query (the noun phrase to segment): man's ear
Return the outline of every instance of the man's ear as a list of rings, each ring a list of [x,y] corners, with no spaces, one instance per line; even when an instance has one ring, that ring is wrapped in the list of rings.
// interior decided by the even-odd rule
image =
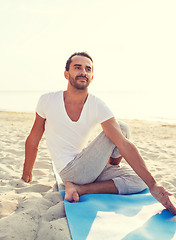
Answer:
[[[68,80],[69,80],[69,75],[68,71],[65,70],[64,73],[65,78]]]

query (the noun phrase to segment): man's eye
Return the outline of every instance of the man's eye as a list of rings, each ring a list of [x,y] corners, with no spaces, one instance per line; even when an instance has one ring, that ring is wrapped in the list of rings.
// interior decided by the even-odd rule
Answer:
[[[78,66],[74,68],[79,69],[81,68]]]

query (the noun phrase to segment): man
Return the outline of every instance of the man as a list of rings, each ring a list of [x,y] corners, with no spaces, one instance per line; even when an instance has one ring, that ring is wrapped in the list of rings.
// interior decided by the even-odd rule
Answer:
[[[93,79],[93,60],[86,52],[74,53],[68,60],[66,64],[65,77],[68,81],[68,85],[67,90],[43,95],[40,99],[36,111],[36,118],[31,132],[26,141],[25,150],[25,160],[22,179],[26,182],[32,181],[32,170],[37,154],[38,146],[45,130],[47,144],[56,168],[65,185],[65,199],[74,202],[78,202],[81,195],[89,193],[103,193],[126,194],[139,192],[145,189],[147,184],[152,195],[170,211],[176,215],[176,209],[169,199],[170,194],[162,187],[157,185],[156,181],[148,170],[136,147],[128,139],[128,127],[123,123],[118,123],[115,119],[112,113],[102,101],[94,96],[88,93],[88,87]],[[89,133],[97,123],[101,124],[103,131],[89,146],[85,148]],[[119,164],[122,155],[132,168],[121,167]]]

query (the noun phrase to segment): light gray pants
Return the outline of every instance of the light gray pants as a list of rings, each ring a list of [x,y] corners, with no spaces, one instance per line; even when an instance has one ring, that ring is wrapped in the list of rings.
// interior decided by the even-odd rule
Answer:
[[[147,187],[140,177],[132,170],[130,166],[112,165],[107,162],[110,157],[117,158],[121,156],[121,155],[115,145],[105,136],[104,132],[102,132],[93,140],[87,148],[83,149],[81,153],[64,168],[59,174],[63,182],[65,183],[68,181],[81,185],[96,182],[104,181],[109,180],[113,180],[116,187],[117,187],[119,194],[130,194],[139,192],[143,190]],[[123,134],[126,138],[129,138],[129,129],[127,124],[123,122],[119,121],[120,126]]]

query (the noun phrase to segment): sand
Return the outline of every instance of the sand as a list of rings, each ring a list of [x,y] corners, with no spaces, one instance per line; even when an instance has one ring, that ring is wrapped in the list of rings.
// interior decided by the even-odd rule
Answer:
[[[26,138],[29,133],[34,120],[34,114],[0,112],[0,126],[1,130],[0,135],[0,240],[5,240],[12,239],[17,240],[21,239],[26,240],[54,239],[64,240],[71,239],[69,231],[62,197],[58,190],[49,155],[44,137],[40,143],[38,155],[33,172],[33,181],[30,183],[25,183],[21,178],[24,160],[24,146]],[[138,148],[145,160],[148,167],[157,181],[165,187],[176,196],[176,145],[176,124],[171,124],[162,122],[158,122],[137,120],[123,120],[129,124],[131,131],[131,138]],[[92,139],[96,136],[101,129],[97,127],[97,131],[92,134]]]

